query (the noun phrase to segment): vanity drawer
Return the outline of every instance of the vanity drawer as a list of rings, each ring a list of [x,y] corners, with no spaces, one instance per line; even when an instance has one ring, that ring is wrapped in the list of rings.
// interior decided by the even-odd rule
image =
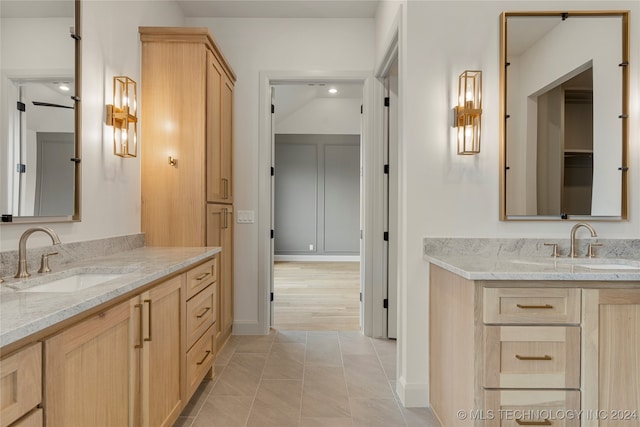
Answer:
[[[212,366],[215,353],[215,341],[213,335],[213,328],[209,328],[205,333],[187,353],[187,396],[191,396],[195,391],[209,370]]]
[[[580,385],[580,327],[576,326],[565,327],[561,326],[485,326],[485,355],[484,388],[547,388],[578,389]]]
[[[562,390],[485,390],[484,395],[486,427],[516,427],[529,426],[580,427],[580,392],[573,390],[566,391]]]
[[[217,275],[217,257],[213,259],[193,268],[186,273],[187,277],[187,284],[186,297],[188,300],[210,284],[216,281]]]
[[[485,288],[483,292],[484,298],[484,322],[491,324],[580,324],[580,289],[552,288]]]
[[[216,318],[217,283],[213,283],[187,302],[187,348],[190,348],[214,322]]]
[[[5,427],[29,412],[41,402],[42,388],[42,350],[41,343],[36,343],[0,361],[0,426]]]

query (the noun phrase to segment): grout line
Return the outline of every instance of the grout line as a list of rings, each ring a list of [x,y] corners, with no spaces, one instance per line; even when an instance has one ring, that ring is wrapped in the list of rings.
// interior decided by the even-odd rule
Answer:
[[[342,343],[340,337],[340,331],[337,331],[337,336],[339,351],[340,352],[341,366],[343,371],[343,375],[345,383],[345,387],[347,394],[347,398],[349,410],[350,418],[352,426],[354,426],[354,422],[351,401],[351,394],[349,390],[349,387],[346,372],[344,361],[344,356],[342,350]]]

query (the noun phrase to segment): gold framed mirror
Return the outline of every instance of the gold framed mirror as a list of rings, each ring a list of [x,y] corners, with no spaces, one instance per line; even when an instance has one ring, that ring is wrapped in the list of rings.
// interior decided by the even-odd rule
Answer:
[[[505,12],[501,14],[500,100],[500,220],[626,220],[628,215],[627,186],[628,174],[629,36],[629,11],[569,11],[537,12]]]
[[[0,99],[0,130],[3,136],[0,143],[0,204],[1,224],[80,221],[81,143],[81,114],[80,101],[81,79],[81,0],[70,0],[26,2],[19,0],[3,0],[0,6],[2,38],[12,41],[2,53],[0,76],[2,95]]]

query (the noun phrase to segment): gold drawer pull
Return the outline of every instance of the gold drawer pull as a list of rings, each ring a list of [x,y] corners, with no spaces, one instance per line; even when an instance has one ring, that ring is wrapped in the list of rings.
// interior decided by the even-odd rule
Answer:
[[[203,317],[210,309],[210,307],[207,307],[198,315],[195,316],[199,319]]]
[[[523,309],[553,309],[553,306],[548,304],[542,305],[525,305],[517,304],[517,307]]]
[[[200,362],[197,362],[197,365],[202,365],[207,358],[208,358],[211,353],[209,350],[207,350],[203,358]]]
[[[551,426],[552,424],[550,420],[546,419],[542,421],[527,421],[519,419],[516,419],[516,423],[519,425],[536,426]]]
[[[202,280],[211,274],[212,273],[206,272],[202,274],[196,278],[196,280],[201,281]]]
[[[552,360],[552,357],[548,355],[542,356],[527,356],[515,355],[515,357],[519,360],[535,360],[548,361]]]

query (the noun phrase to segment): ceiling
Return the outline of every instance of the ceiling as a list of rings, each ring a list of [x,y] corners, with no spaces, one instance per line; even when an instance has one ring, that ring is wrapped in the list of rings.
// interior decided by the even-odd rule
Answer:
[[[253,18],[374,18],[379,0],[176,0],[186,17]]]

